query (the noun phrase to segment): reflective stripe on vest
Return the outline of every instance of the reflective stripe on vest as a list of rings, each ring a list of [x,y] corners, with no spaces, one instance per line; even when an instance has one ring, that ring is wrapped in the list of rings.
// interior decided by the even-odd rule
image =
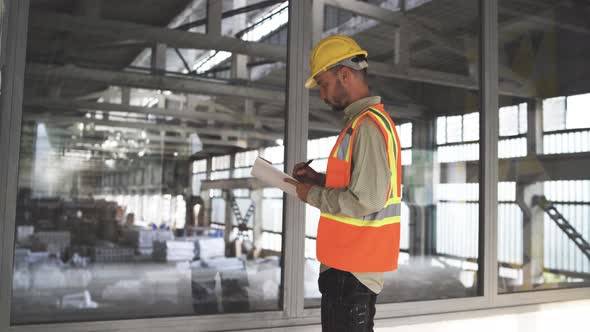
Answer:
[[[344,223],[351,225],[362,227],[379,227],[381,226],[400,222],[401,208],[401,204],[397,203],[388,206],[379,211],[369,215],[358,218],[347,217],[338,215],[334,215],[325,213],[322,213],[321,216],[325,217]]]
[[[352,154],[352,145],[350,142],[353,131],[359,121],[366,116],[371,116],[374,121],[381,126],[380,127],[385,129],[388,135],[383,134],[386,138],[386,147],[388,151],[392,151],[395,153],[388,153],[391,175],[391,191],[390,198],[399,197],[401,196],[401,183],[396,180],[401,177],[401,154],[401,151],[397,149],[400,145],[397,133],[393,128],[395,128],[392,123],[388,120],[389,117],[376,107],[370,107],[365,111],[361,112],[351,123],[346,129],[346,134],[338,139],[335,146],[335,151],[332,152],[333,157],[349,162]]]
[[[400,157],[398,147],[400,146],[398,137],[393,124],[389,122],[388,117],[375,108],[369,108],[370,115],[374,115],[379,119],[373,119],[382,124],[386,129],[388,133],[387,142],[387,147],[388,151],[392,151],[394,152],[389,154],[390,161],[391,177],[391,191],[390,198],[401,197],[401,191],[400,182],[398,182],[398,178],[401,178],[401,174],[398,170],[401,168]],[[392,149],[389,148],[392,146]]]
[[[326,176],[326,187],[338,188],[349,186],[352,167],[352,152],[358,122],[366,117],[370,117],[378,126],[385,140],[391,176],[387,196],[387,201],[382,209],[372,214],[361,217],[350,217],[325,213],[321,213],[316,247],[318,260],[329,266],[351,272],[376,272],[394,270],[397,266],[397,258],[399,253],[401,201],[400,179],[401,175],[401,156],[399,140],[393,122],[383,110],[383,105],[379,104],[370,107],[358,114],[340,134],[330,154]]]
[[[352,133],[352,128],[349,127],[340,144],[341,148],[338,149],[336,155],[333,157],[337,157],[337,158],[342,160],[349,161],[350,159],[351,154],[349,149],[348,148],[350,144],[350,140]]]

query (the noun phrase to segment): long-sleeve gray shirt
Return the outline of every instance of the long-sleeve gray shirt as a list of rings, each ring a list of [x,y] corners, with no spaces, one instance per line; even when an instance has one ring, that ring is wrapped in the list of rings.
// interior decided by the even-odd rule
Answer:
[[[342,188],[328,188],[314,185],[309,192],[307,198],[308,204],[318,208],[321,212],[352,217],[361,217],[381,210],[386,203],[391,174],[387,158],[386,143],[378,126],[372,119],[364,118],[357,125],[357,132],[353,144],[351,174],[349,186]],[[359,99],[344,109],[345,116],[344,121],[346,126],[362,111],[369,106],[381,103],[381,98],[376,96]],[[352,273],[366,286],[374,292],[379,293],[383,287],[383,272],[378,272]],[[321,265],[320,272],[327,270],[329,266]]]

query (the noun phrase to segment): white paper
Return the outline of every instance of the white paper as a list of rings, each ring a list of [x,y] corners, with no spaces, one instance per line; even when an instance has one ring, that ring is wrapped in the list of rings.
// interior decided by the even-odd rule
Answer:
[[[284,183],[284,179],[290,179],[294,181],[298,181],[281,171],[276,168],[269,162],[262,158],[258,157],[257,158],[251,171],[251,175],[257,178],[263,182],[267,184],[280,189],[288,194],[292,195],[297,198],[296,188],[295,185],[285,182]]]

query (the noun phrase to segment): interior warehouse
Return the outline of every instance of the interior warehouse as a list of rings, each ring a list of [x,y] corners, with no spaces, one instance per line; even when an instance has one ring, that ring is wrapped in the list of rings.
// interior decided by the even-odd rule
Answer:
[[[411,317],[435,317],[453,312],[458,320],[467,312],[575,301],[589,307],[590,291],[590,0],[132,0],[0,0],[1,57],[0,162],[0,330],[5,331],[320,331],[319,261],[316,256],[316,233],[321,212],[250,175],[256,157],[267,159],[277,169],[290,174],[296,163],[313,159],[312,168],[325,173],[329,155],[343,126],[342,115],[326,106],[317,89],[305,89],[311,50],[323,37],[340,34],[352,37],[368,52],[368,79],[372,95],[380,96],[400,135],[402,164],[401,245],[398,270],[385,273],[384,287],[377,300],[376,331],[406,324]]]

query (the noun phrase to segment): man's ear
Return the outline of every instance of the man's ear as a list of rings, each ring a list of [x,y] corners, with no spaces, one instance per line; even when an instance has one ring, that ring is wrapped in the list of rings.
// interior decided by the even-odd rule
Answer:
[[[343,82],[345,82],[349,79],[350,75],[348,68],[344,67],[342,67],[337,73],[338,78]]]

